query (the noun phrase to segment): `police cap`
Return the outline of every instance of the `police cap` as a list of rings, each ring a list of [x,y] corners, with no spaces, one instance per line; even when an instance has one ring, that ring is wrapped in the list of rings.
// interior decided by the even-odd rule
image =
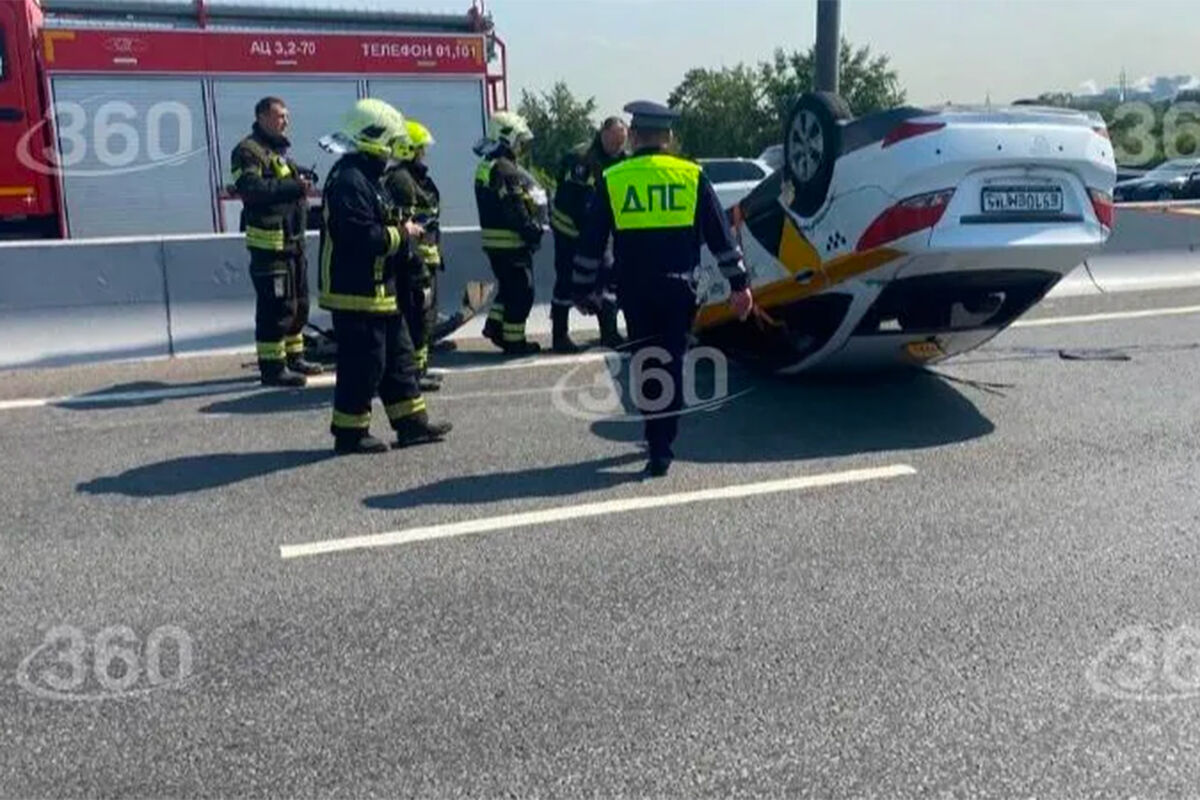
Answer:
[[[636,101],[625,106],[623,110],[632,115],[631,127],[636,129],[649,130],[670,130],[680,116],[679,112],[661,104],[649,101]]]

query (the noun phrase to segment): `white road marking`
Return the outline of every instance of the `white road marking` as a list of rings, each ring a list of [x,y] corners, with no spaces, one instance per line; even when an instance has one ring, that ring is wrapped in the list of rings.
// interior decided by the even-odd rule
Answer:
[[[282,560],[356,550],[385,547],[569,520],[718,500],[728,500],[914,475],[917,471],[909,465],[899,464],[884,467],[837,472],[664,495],[620,499],[470,520],[454,523],[420,527],[379,534],[281,546],[280,553]]]
[[[1101,313],[1085,315],[1023,320],[1016,321],[1011,327],[1018,328],[1039,327],[1072,324],[1080,324],[1097,322],[1148,318],[1166,316],[1177,316],[1200,313],[1200,305],[1179,307],[1150,309],[1134,311]]]

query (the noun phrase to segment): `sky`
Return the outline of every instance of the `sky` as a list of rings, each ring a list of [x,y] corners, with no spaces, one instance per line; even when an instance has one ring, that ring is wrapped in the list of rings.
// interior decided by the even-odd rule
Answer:
[[[1132,85],[1144,76],[1200,74],[1200,0],[842,0],[842,34],[856,45],[869,45],[873,52],[889,55],[911,103],[982,102],[987,98],[1002,103],[1052,90],[1079,93],[1115,85],[1123,66]],[[663,101],[689,68],[753,64],[770,56],[775,48],[807,49],[815,40],[816,0],[486,0],[499,34],[509,46],[510,97],[514,106],[522,89],[541,91],[563,79],[577,95],[596,97],[599,116],[620,111],[625,103],[638,98]],[[419,7],[454,11],[469,3],[425,0]]]
[[[1086,93],[1116,85],[1123,67],[1132,87],[1145,78],[1162,75],[1200,75],[1200,0],[841,0],[842,35],[853,43],[889,57],[912,104],[1007,102],[1049,91]],[[770,57],[776,48],[808,50],[815,38],[816,0],[484,0],[509,51],[510,101],[515,106],[522,90],[544,91],[561,79],[581,98],[596,97],[598,118],[619,112],[626,103],[639,98],[663,101],[689,68],[753,64]],[[471,0],[252,0],[257,4],[385,7],[464,14]]]

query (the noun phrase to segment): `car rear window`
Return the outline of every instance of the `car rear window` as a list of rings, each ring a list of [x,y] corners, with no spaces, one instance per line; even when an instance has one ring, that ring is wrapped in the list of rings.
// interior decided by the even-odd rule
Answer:
[[[718,161],[705,163],[702,168],[712,183],[722,183],[760,180],[764,177],[762,169],[752,162],[744,161]]]

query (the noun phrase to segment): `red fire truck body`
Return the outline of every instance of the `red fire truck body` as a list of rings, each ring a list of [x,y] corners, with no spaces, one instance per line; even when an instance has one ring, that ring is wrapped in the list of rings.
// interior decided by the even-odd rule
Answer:
[[[462,16],[237,4],[207,0],[0,0],[0,153],[0,227],[24,235],[80,237],[236,231],[240,203],[230,193],[229,154],[251,126],[255,101],[266,95],[282,97],[292,113],[291,157],[323,176],[336,157],[318,148],[317,138],[337,130],[343,112],[359,97],[381,97],[432,129],[437,141],[428,158],[443,193],[443,225],[476,225],[472,188],[473,158],[470,148],[484,131],[488,113],[507,106],[505,49],[479,3]]]

